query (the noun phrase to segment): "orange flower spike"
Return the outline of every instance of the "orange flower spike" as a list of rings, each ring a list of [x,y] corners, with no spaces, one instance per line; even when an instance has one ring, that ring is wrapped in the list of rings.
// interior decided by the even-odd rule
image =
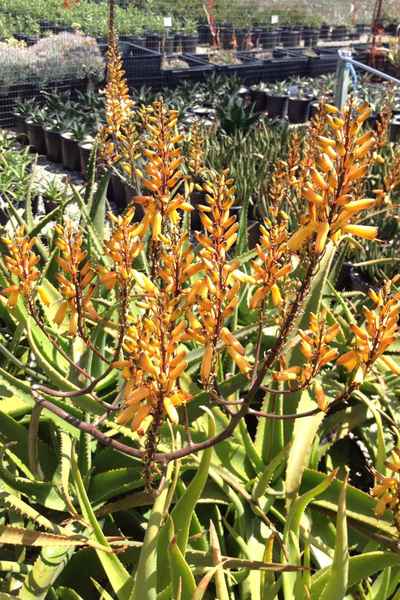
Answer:
[[[9,281],[11,285],[3,289],[2,293],[8,296],[8,307],[15,308],[20,296],[27,302],[29,309],[33,310],[34,295],[38,281],[40,277],[40,273],[36,266],[39,262],[39,257],[34,253],[33,248],[36,241],[35,238],[28,238],[25,234],[24,227],[19,227],[16,231],[13,239],[3,238],[3,242],[8,248],[9,255],[4,257],[5,266],[8,271]]]

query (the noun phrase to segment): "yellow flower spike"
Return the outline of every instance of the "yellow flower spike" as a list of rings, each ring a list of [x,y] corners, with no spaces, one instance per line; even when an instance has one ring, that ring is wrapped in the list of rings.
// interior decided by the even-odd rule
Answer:
[[[184,360],[178,364],[170,371],[169,376],[171,380],[175,380],[179,378],[186,369],[187,367],[187,362]]]
[[[61,325],[65,318],[67,312],[68,306],[68,302],[62,302],[53,320],[57,325]]]
[[[367,172],[368,168],[368,164],[364,164],[362,165],[355,165],[351,167],[347,175],[346,179],[346,183],[349,183],[353,181],[358,180],[365,176]]]
[[[314,389],[315,399],[319,408],[322,412],[326,412],[326,411],[328,407],[328,402],[325,394],[323,389],[321,385],[317,380],[314,384]]]
[[[366,199],[362,199],[349,202],[343,205],[347,213],[353,214],[372,207],[376,205],[376,199],[364,198]]]
[[[385,364],[392,372],[393,373],[397,375],[400,375],[400,365],[393,359],[389,356],[381,356],[382,360]]]
[[[336,359],[339,353],[337,349],[332,349],[322,354],[319,360],[319,365],[321,368],[330,362],[331,362]]]
[[[212,365],[214,350],[213,344],[208,343],[205,349],[202,360],[200,372],[200,377],[203,382],[208,382],[210,376]]]
[[[296,251],[300,250],[302,246],[306,243],[313,234],[315,230],[313,224],[308,224],[308,225],[300,227],[291,237],[288,242],[288,249],[292,251]]]
[[[300,367],[294,366],[296,367],[290,367],[282,371],[274,373],[273,374],[272,376],[275,381],[296,381],[298,378],[301,371]]]
[[[378,228],[373,226],[368,226],[352,224],[349,224],[343,227],[343,231],[352,235],[363,238],[363,239],[374,240],[377,238],[378,232]]]
[[[315,244],[315,251],[317,254],[321,254],[325,248],[329,233],[330,227],[328,223],[321,223],[317,225],[317,234]]]
[[[281,293],[279,288],[275,283],[271,288],[271,295],[274,306],[279,306],[282,302],[282,298]]]
[[[239,270],[234,270],[230,275],[230,277],[239,281],[242,283],[247,283],[254,284],[255,282],[255,278]]]
[[[131,405],[135,405],[135,406],[141,401],[150,396],[151,392],[150,388],[146,386],[141,386],[132,392],[128,393],[126,400],[126,404],[130,406]]]
[[[173,403],[169,397],[165,397],[163,401],[163,405],[166,412],[170,421],[176,425],[179,424],[179,416],[177,411]]]
[[[323,154],[319,156],[318,161],[319,166],[324,173],[328,173],[335,170],[335,167],[330,157],[325,153],[323,153]]]
[[[357,325],[355,324],[350,324],[350,327],[354,335],[358,338],[363,341],[367,341],[368,340],[368,336],[367,332]]]
[[[227,346],[227,350],[233,360],[241,372],[241,373],[246,374],[250,371],[251,367],[250,363],[240,354],[231,346]]]
[[[302,340],[300,344],[300,350],[304,357],[308,360],[312,358],[314,353],[312,347],[307,341],[303,340]]]
[[[374,291],[373,289],[369,289],[368,291],[368,295],[375,304],[380,305],[382,304],[382,297],[380,293],[379,294]]]
[[[267,294],[269,292],[263,287],[261,287],[256,290],[250,302],[250,308],[254,310],[255,309],[259,306]]]
[[[323,199],[322,195],[318,194],[311,188],[304,188],[303,191],[303,197],[307,200],[312,203],[321,204],[323,203]]]
[[[345,368],[349,371],[353,371],[355,368],[359,363],[359,359],[357,353],[354,351],[349,351],[337,359],[336,364]]]
[[[335,106],[328,103],[324,103],[323,106],[323,111],[329,114],[335,114],[338,112],[338,108]]]
[[[37,289],[37,292],[41,300],[45,306],[49,306],[51,304],[51,300],[46,290],[43,286],[39,286]]]
[[[146,404],[139,407],[136,414],[131,423],[131,428],[133,431],[137,431],[144,420],[150,413],[151,411],[151,406],[150,406]]]
[[[238,353],[242,355],[246,354],[245,353],[245,350],[241,344],[240,343],[229,330],[225,327],[224,326],[221,330],[221,338],[224,343],[228,346],[230,346]]]
[[[310,171],[312,182],[319,188],[323,190],[327,189],[328,185],[323,176],[313,167],[312,167]]]

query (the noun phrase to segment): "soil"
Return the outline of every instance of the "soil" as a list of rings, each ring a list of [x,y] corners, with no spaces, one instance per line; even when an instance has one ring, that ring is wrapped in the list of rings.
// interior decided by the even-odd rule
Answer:
[[[235,50],[218,50],[213,52],[209,53],[210,63],[222,65],[242,64],[242,62],[237,58]]]
[[[162,69],[165,70],[188,68],[188,64],[184,61],[179,59],[180,58],[173,58],[163,57],[162,64]]]

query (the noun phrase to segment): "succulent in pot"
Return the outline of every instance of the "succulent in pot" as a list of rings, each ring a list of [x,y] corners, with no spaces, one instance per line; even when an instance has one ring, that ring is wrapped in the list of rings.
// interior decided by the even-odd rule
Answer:
[[[62,162],[61,134],[63,128],[63,124],[62,119],[58,114],[54,114],[49,116],[49,118],[44,127],[44,133],[47,157],[53,162],[58,163]]]
[[[16,103],[14,110],[15,124],[15,128],[18,140],[23,143],[28,143],[27,130],[27,126],[26,122],[30,115],[32,110],[36,104],[36,99],[31,99],[29,100],[21,101]]]
[[[72,171],[80,169],[80,160],[79,143],[83,142],[83,141],[88,134],[88,128],[86,123],[71,121],[65,129],[61,136],[62,161],[65,168]]]
[[[46,107],[37,106],[31,109],[29,119],[26,121],[28,138],[30,147],[39,154],[46,154],[46,149],[44,133],[44,126],[48,117],[48,112]]]

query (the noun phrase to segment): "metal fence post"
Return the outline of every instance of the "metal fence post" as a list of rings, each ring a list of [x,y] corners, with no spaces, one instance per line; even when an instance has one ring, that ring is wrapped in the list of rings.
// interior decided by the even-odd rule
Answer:
[[[348,67],[347,58],[351,58],[340,51],[338,53],[338,60],[336,76],[336,88],[335,103],[338,108],[341,109],[343,108],[345,104],[347,99],[350,82],[350,73]]]

